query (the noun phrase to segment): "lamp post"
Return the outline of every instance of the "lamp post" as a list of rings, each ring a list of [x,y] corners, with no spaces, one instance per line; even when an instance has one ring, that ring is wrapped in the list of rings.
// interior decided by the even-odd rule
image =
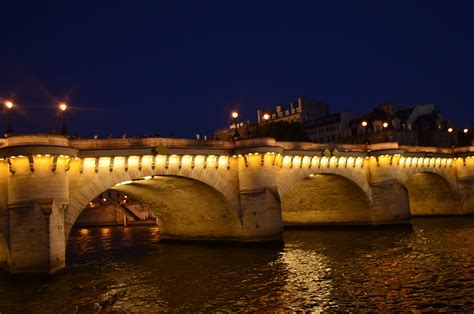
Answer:
[[[7,110],[7,123],[6,134],[10,134],[13,133],[12,120],[12,112],[14,105],[12,101],[8,100],[4,102],[4,104]]]
[[[451,128],[448,128],[448,133],[450,134],[451,146],[454,147],[454,137],[453,130],[454,132],[453,128],[449,127]]]
[[[65,135],[67,134],[67,130],[65,118],[65,113],[67,109],[67,104],[65,103],[60,103],[59,106],[58,106],[61,113],[62,119],[62,129],[61,133]]]
[[[469,133],[469,129],[468,128],[464,128],[463,131],[462,145],[466,145],[467,146],[471,145],[471,143],[468,133]]]
[[[386,142],[390,141],[389,140],[388,136],[388,132],[387,130],[389,125],[388,122],[385,122],[381,125],[383,126],[384,140]]]
[[[240,135],[238,131],[237,119],[239,115],[238,112],[234,111],[231,114],[231,115],[233,119],[233,123],[235,128],[234,132],[233,139],[236,140],[240,138]]]
[[[361,125],[364,127],[364,136],[365,134],[364,142],[365,144],[369,144],[368,133],[368,122],[366,121],[362,121]]]

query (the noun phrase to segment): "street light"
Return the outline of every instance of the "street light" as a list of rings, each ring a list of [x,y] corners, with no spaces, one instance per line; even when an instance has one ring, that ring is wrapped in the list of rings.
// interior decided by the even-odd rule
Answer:
[[[237,119],[239,115],[239,113],[235,111],[234,110],[231,114],[231,115],[233,119],[233,123],[235,128],[234,132],[233,139],[236,140],[240,138],[240,135],[238,131]]]
[[[466,127],[463,131],[466,135],[469,131]]]
[[[67,104],[63,102],[64,103],[60,103],[59,106],[58,106],[62,116],[62,131],[61,133],[65,135],[67,134],[67,131],[65,117],[65,113],[67,109]]]
[[[9,100],[5,100],[4,104],[7,109],[7,123],[6,134],[10,134],[13,133],[12,120],[12,110],[14,106],[13,102]]]
[[[263,116],[263,120],[266,121],[268,121],[270,119],[270,115],[267,113],[266,112]]]
[[[451,142],[451,146],[454,147],[454,139],[453,128],[451,127],[449,127],[448,130],[447,130],[450,135]]]
[[[389,125],[388,122],[384,122],[382,125],[383,127],[384,137],[384,141],[387,142],[389,141],[387,129]]]
[[[361,125],[365,128],[364,129],[365,139],[364,140],[365,144],[369,144],[368,133],[368,122],[366,121],[362,121]]]

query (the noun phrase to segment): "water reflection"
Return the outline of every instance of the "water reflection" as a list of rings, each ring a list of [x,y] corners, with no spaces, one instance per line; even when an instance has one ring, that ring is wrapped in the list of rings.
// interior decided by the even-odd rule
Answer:
[[[332,300],[331,296],[333,291],[333,282],[330,274],[331,270],[330,264],[327,258],[324,254],[317,252],[300,248],[294,247],[282,254],[282,260],[286,267],[287,279],[283,290],[284,292],[281,297],[282,302],[295,296],[299,296],[297,305],[288,309],[294,310],[298,310],[302,308],[310,309],[316,311],[323,311],[325,306],[331,305]]]
[[[291,231],[285,232],[285,247],[252,247],[159,243],[159,233],[156,227],[137,227],[83,228],[74,231],[69,242],[67,258],[69,267],[65,273],[48,280],[39,280],[10,278],[4,274],[0,278],[0,312],[51,312],[138,311],[142,312],[159,311],[277,311],[281,310],[350,311],[474,310],[474,218],[433,219],[416,220],[413,229]]]

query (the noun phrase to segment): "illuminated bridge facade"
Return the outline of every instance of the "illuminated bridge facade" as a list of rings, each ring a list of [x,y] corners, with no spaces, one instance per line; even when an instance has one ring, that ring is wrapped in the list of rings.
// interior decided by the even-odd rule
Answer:
[[[280,142],[268,138],[244,140],[234,142],[157,138],[100,139],[69,139],[63,136],[37,134],[12,136],[0,141],[0,265],[11,272],[52,273],[64,267],[67,239],[77,218],[89,202],[105,191],[113,189],[126,193],[151,208],[158,219],[162,237],[167,239],[252,241],[281,241],[283,225],[354,224],[366,225],[407,224],[413,215],[458,215],[474,213],[474,147],[446,149],[427,147],[399,147],[396,142],[371,145],[329,145],[306,143]]]

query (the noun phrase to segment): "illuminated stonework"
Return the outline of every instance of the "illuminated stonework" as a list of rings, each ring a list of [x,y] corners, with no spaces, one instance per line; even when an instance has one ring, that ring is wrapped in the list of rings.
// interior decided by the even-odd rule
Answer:
[[[83,209],[100,194],[111,188],[133,194],[134,198],[147,203],[162,220],[163,235],[168,238],[243,241],[282,241],[282,224],[331,224],[348,223],[379,224],[408,223],[412,214],[463,214],[474,213],[474,202],[470,196],[474,191],[474,151],[473,147],[450,149],[407,147],[399,147],[395,142],[372,145],[343,145],[328,147],[320,144],[281,142],[266,138],[230,142],[159,138],[86,140],[68,139],[62,136],[37,134],[10,137],[0,140],[0,189],[1,193],[0,230],[0,260],[10,272],[53,272],[65,266],[65,245],[72,227]],[[450,205],[439,205],[441,199],[450,200]],[[420,189],[434,192],[428,195]],[[152,195],[163,195],[159,199]]]

